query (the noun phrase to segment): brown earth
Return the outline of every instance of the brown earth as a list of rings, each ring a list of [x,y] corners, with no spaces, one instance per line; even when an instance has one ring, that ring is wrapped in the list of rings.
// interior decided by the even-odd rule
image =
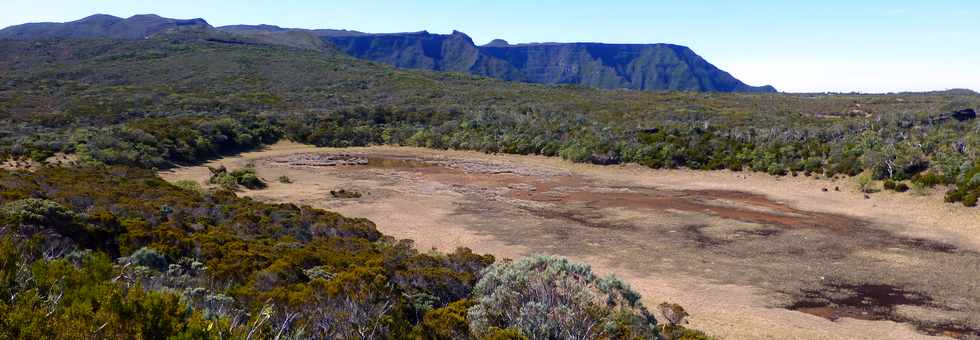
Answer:
[[[846,179],[777,178],[760,174],[647,169],[636,166],[595,166],[570,163],[551,158],[390,147],[323,149],[285,142],[263,150],[211,162],[237,168],[252,160],[269,185],[268,189],[241,193],[261,200],[306,204],[373,220],[385,234],[414,240],[420,249],[450,250],[461,245],[506,259],[534,253],[555,254],[590,263],[598,272],[618,274],[642,293],[648,306],[667,300],[679,303],[692,312],[691,325],[722,338],[821,338],[825,339],[914,338],[942,335],[966,338],[980,335],[980,211],[942,203],[940,191],[920,195],[881,193],[867,199]],[[161,174],[166,179],[205,182],[209,174],[206,166],[178,168]],[[362,193],[361,198],[333,198],[329,191],[342,189]],[[276,182],[280,176],[288,176],[293,183]]]

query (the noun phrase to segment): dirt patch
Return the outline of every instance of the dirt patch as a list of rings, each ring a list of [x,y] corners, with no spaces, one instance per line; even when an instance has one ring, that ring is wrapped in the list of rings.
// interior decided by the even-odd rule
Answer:
[[[837,320],[841,318],[851,318],[865,320],[889,320],[899,322],[909,322],[915,325],[917,329],[931,335],[940,335],[957,337],[974,336],[980,336],[980,328],[971,325],[945,322],[935,323],[913,319],[900,315],[896,310],[901,306],[926,306],[944,308],[936,305],[932,298],[921,293],[905,291],[895,286],[870,284],[855,285],[845,284],[828,284],[818,290],[805,290],[803,298],[786,307],[786,308],[814,315],[831,320]]]
[[[667,300],[680,303],[693,313],[692,324],[722,338],[913,338],[961,329],[961,337],[980,324],[980,295],[974,279],[980,275],[980,255],[946,239],[971,240],[925,229],[917,218],[905,218],[906,224],[894,224],[889,216],[855,214],[835,206],[868,204],[861,195],[847,196],[847,192],[820,193],[819,199],[795,200],[781,194],[737,191],[708,185],[717,173],[684,178],[670,172],[663,178],[628,167],[597,167],[569,164],[542,157],[492,156],[473,153],[396,148],[313,149],[293,146],[224,159],[216,163],[256,162],[261,178],[291,177],[293,184],[271,183],[268,189],[241,193],[264,200],[308,204],[375,221],[382,232],[396,237],[414,239],[418,248],[448,250],[461,245],[506,259],[533,253],[556,254],[591,263],[597,271],[625,276],[644,296],[649,306]],[[821,306],[820,292],[844,300],[861,292],[828,286],[831,277],[837,282],[857,282],[896,289],[930,299],[924,306],[898,305],[882,315],[874,304],[829,311],[833,301]],[[285,165],[272,161],[275,157],[326,151],[327,157],[342,155],[367,159],[367,165],[318,167]],[[164,178],[204,181],[207,171],[194,167],[163,173]],[[328,191],[340,188],[367,193],[361,199],[331,199]],[[779,188],[787,183],[770,176],[767,185],[745,185],[750,175],[739,184],[751,188]],[[922,325],[950,325],[933,331]],[[794,192],[803,192],[813,184],[798,186]],[[881,318],[856,317],[864,312]],[[886,211],[903,213],[908,209],[891,209]],[[809,301],[812,305],[793,305]]]

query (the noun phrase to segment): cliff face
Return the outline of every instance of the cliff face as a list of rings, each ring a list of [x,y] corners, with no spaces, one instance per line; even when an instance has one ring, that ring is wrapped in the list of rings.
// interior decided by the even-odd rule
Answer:
[[[512,45],[499,41],[483,46],[476,46],[469,37],[459,31],[445,36],[418,31],[417,33],[338,35],[321,36],[341,50],[355,57],[386,63],[397,67],[464,72],[508,80],[548,84],[570,84],[611,89],[706,91],[721,92],[776,92],[771,86],[755,87],[743,83],[726,72],[715,67],[686,47],[667,44],[556,43]]]
[[[440,71],[469,72],[470,68],[475,64],[480,54],[479,50],[468,36],[459,32],[455,32],[450,35],[436,35],[425,32],[410,33],[357,35],[332,35],[322,37],[342,50],[355,57],[381,62],[402,68],[425,69]]]

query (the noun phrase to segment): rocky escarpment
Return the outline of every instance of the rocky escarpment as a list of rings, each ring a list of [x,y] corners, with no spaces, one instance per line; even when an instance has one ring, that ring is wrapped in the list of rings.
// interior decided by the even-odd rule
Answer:
[[[424,31],[411,33],[381,34],[358,33],[347,35],[336,33],[322,37],[350,55],[360,58],[386,63],[398,67],[463,72],[514,81],[549,84],[570,84],[611,89],[704,91],[717,92],[776,92],[771,86],[754,87],[746,84],[708,62],[686,47],[668,44],[557,43],[512,45],[500,39],[483,46],[476,46],[469,37],[457,30],[448,35],[432,34]]]

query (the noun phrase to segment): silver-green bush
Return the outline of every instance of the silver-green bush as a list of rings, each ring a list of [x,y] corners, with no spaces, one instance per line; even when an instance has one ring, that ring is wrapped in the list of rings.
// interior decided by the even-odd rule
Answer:
[[[502,329],[510,328],[519,330],[530,339],[647,338],[656,337],[656,320],[640,302],[640,295],[615,276],[597,277],[588,265],[569,261],[564,258],[540,255],[535,255],[512,262],[497,263],[485,270],[481,279],[474,288],[474,298],[478,303],[467,311],[471,329],[476,336],[485,336],[494,327]]]

